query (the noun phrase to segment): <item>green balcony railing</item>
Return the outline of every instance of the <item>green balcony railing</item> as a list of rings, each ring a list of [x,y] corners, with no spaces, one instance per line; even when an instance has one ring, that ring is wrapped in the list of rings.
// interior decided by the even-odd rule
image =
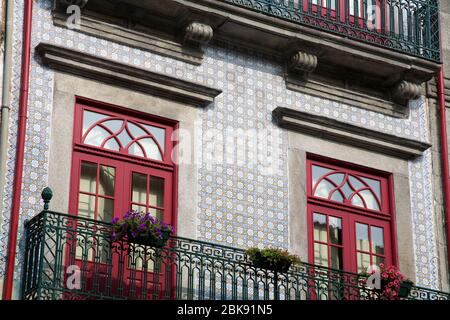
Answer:
[[[437,0],[217,0],[243,7],[260,13],[323,30],[353,39],[387,48],[433,61],[440,62],[440,44],[439,9]]]
[[[110,241],[111,225],[107,223],[45,210],[26,223],[26,243],[22,287],[22,299],[221,299],[265,300],[276,299],[366,300],[379,299],[378,293],[364,286],[358,275],[307,264],[293,267],[286,273],[275,274],[271,271],[254,268],[242,250],[230,247],[184,238],[172,237],[164,248],[157,248],[129,243],[125,241]],[[450,294],[414,286],[408,299],[431,300],[450,300]]]

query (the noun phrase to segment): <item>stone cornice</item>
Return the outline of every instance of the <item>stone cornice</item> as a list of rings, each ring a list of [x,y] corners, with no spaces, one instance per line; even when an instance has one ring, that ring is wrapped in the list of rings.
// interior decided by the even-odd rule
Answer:
[[[44,43],[40,43],[35,49],[43,64],[48,66],[54,69],[84,77],[142,92],[152,94],[183,103],[200,107],[203,107],[213,102],[215,97],[221,93],[221,90],[208,87],[195,83],[186,81],[173,77],[138,68],[70,49]]]
[[[408,160],[414,159],[422,155],[424,151],[432,146],[427,143],[396,136],[338,121],[334,119],[286,108],[278,107],[273,112],[273,117],[275,121],[280,127],[303,133],[319,138],[329,140],[388,155]]]
[[[202,63],[204,53],[202,49],[198,44],[194,46],[190,45],[184,45],[175,38],[171,39],[159,36],[150,30],[144,30],[125,27],[116,23],[109,22],[107,17],[103,16],[90,17],[90,12],[84,12],[81,16],[79,28],[77,31],[100,38],[119,43],[128,46],[152,52],[177,59],[191,64],[198,65]],[[66,28],[67,14],[63,11],[54,10],[52,14],[54,24],[59,27]]]
[[[206,15],[214,15],[217,22],[222,27],[217,29],[217,34],[223,37],[225,30],[225,25],[237,24],[242,30],[251,29],[254,41],[265,39],[260,45],[266,49],[270,46],[276,45],[273,49],[277,52],[283,44],[283,39],[287,39],[286,45],[291,48],[296,40],[300,48],[307,46],[318,50],[320,56],[338,55],[342,63],[345,59],[340,58],[349,55],[353,56],[350,62],[352,67],[357,67],[356,61],[366,61],[374,66],[383,67],[383,72],[391,72],[392,81],[397,82],[401,80],[424,82],[430,79],[439,68],[440,64],[413,56],[361,42],[329,32],[327,32],[267,15],[221,1],[213,0],[171,0],[174,2],[197,11],[204,11]],[[400,77],[396,80],[396,74]]]

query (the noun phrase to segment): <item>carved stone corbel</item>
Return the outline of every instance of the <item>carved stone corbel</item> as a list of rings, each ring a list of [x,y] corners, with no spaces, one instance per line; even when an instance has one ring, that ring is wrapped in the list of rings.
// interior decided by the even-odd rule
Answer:
[[[88,0],[59,0],[59,1],[62,5],[67,7],[71,5],[76,5],[80,7],[81,8],[85,7],[88,2]]]
[[[413,100],[418,99],[421,95],[421,86],[422,85],[411,82],[403,80],[394,87],[393,91],[393,95],[394,99],[397,103],[404,104],[409,100]]]
[[[299,75],[306,79],[309,75],[311,73],[316,69],[318,62],[317,56],[306,52],[299,51],[293,55],[289,60],[287,65],[288,73],[294,73]]]
[[[198,22],[192,22],[184,29],[184,43],[197,46],[202,46],[206,45],[210,42],[213,37],[213,31],[212,27],[206,24]]]

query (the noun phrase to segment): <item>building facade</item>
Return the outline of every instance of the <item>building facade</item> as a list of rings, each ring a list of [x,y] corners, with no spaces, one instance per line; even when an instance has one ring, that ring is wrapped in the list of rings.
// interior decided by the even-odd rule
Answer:
[[[253,278],[211,280],[216,272],[224,274],[227,255],[236,271],[244,259],[239,249],[271,246],[286,249],[298,255],[304,263],[356,274],[375,264],[395,265],[419,287],[426,288],[426,298],[448,298],[450,280],[447,248],[445,191],[443,175],[439,100],[435,76],[444,62],[446,107],[450,106],[450,4],[448,0],[375,1],[315,0],[154,0],[150,1],[56,0],[32,0],[31,55],[23,165],[14,267],[8,270],[17,168],[19,118],[26,0],[13,1],[11,94],[4,167],[2,209],[0,216],[0,282],[13,272],[13,298],[67,298],[65,268],[75,264],[83,270],[83,289],[93,297],[104,289],[113,297],[119,284],[107,283],[117,264],[123,266],[126,281],[142,280],[127,294],[148,297],[146,278],[161,272],[158,289],[164,291],[172,273],[182,274],[184,268],[158,267],[153,252],[128,253],[128,262],[120,262],[109,245],[99,244],[98,231],[90,219],[108,222],[130,210],[145,210],[173,225],[180,239],[176,246],[197,250],[195,269],[180,259],[170,263],[186,266],[193,274],[176,278],[177,287],[187,287],[187,298],[208,292],[208,297],[243,298],[265,289]],[[296,287],[293,298],[323,298],[309,279],[304,292]],[[53,193],[46,216],[37,216],[43,209],[41,191],[49,186]],[[272,289],[257,298],[275,297],[275,277],[267,276],[262,281]],[[62,230],[78,225],[86,229],[71,239]],[[223,264],[215,269],[215,262],[206,256],[208,252]],[[289,291],[287,283],[280,294],[285,298]],[[80,220],[52,213],[67,213]],[[92,272],[106,275],[95,280]]]

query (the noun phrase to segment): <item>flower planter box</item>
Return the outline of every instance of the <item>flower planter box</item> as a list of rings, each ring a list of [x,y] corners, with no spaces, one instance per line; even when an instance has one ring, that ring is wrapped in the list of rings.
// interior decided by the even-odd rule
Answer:
[[[130,231],[127,234],[129,244],[130,243],[160,248],[164,247],[170,236],[170,231],[162,231],[162,238],[156,237],[152,235],[142,236],[144,235],[138,235],[137,237],[133,237]]]
[[[403,281],[400,283],[400,287],[398,291],[398,297],[403,298],[407,298],[409,295],[411,291],[413,284],[412,282],[407,281]]]

